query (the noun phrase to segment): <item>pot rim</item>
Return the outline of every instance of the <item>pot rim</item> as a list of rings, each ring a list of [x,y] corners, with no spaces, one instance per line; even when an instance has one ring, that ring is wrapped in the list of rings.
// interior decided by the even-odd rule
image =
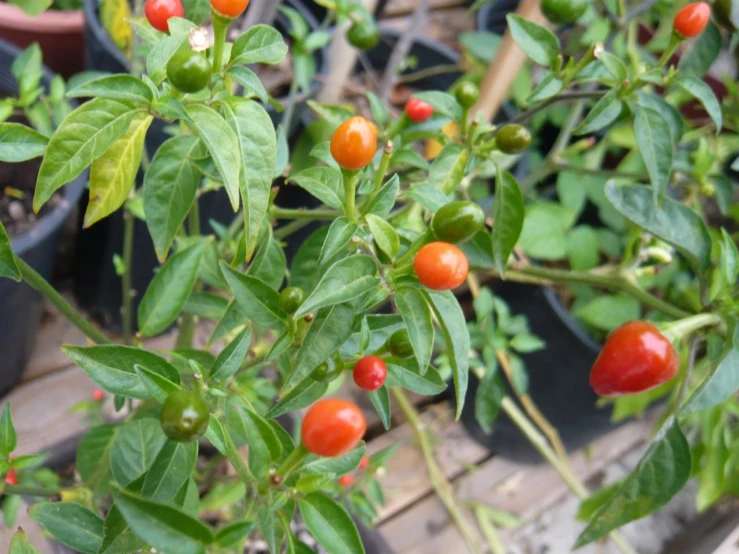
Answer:
[[[0,1],[0,27],[43,34],[80,34],[84,26],[84,16],[82,10],[63,11],[59,10],[48,10],[33,18],[28,16],[19,7]]]
[[[42,242],[62,225],[76,205],[84,190],[87,179],[87,169],[80,176],[64,185],[62,201],[50,211],[36,221],[30,229],[16,236],[11,238],[11,246],[16,255],[21,256],[26,252]],[[15,59],[22,51],[18,48],[0,40],[0,56]],[[48,89],[54,74],[44,65],[43,70],[42,84]],[[69,100],[73,108],[78,105],[75,101]],[[14,90],[6,92],[17,92]],[[0,4],[1,8],[5,4]]]

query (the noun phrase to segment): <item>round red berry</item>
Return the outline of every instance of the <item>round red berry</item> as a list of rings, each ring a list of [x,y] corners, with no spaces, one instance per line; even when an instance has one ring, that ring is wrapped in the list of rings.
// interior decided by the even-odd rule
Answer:
[[[338,479],[339,484],[346,488],[350,487],[353,484],[354,480],[353,476],[351,474],[347,474],[342,476]]]
[[[14,468],[10,468],[5,478],[5,482],[10,485],[17,485],[18,481],[17,478],[16,470]]]
[[[365,356],[358,361],[354,367],[353,376],[355,383],[362,389],[368,391],[373,391],[379,389],[384,384],[387,374],[387,366],[381,358],[374,356]]]
[[[99,402],[103,401],[105,397],[105,394],[103,390],[99,389],[94,389],[92,393],[92,397],[94,401]]]
[[[407,103],[405,109],[409,119],[417,123],[421,123],[428,120],[434,114],[434,109],[432,105],[426,102],[416,98],[410,98]]]
[[[361,461],[359,467],[359,468],[363,470],[367,468],[370,462],[369,458],[366,456],[364,456]]]
[[[171,17],[184,17],[184,7],[180,0],[147,0],[144,7],[144,11],[147,21],[156,29],[165,33],[169,32],[168,21]]]
[[[706,2],[697,2],[686,5],[678,11],[674,19],[674,28],[682,37],[691,38],[697,36],[704,30],[711,16],[711,6]]]

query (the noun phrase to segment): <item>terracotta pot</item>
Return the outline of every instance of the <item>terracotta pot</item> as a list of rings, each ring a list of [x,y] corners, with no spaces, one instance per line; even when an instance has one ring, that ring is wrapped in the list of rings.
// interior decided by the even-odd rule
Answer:
[[[37,41],[41,46],[44,64],[55,72],[67,78],[84,69],[84,44],[83,37],[84,18],[82,10],[68,11],[49,10],[34,18],[27,16],[19,7],[0,1],[0,38],[24,48]]]

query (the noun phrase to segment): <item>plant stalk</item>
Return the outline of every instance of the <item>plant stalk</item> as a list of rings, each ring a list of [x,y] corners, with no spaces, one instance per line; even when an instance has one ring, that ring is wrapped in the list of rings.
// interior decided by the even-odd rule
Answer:
[[[243,460],[234,443],[229,430],[226,425],[223,425],[227,452],[227,458],[240,479],[248,488],[254,483],[255,478],[245,461]]]
[[[436,494],[454,521],[469,550],[476,554],[481,552],[479,541],[474,530],[459,507],[451,485],[438,465],[435,459],[432,445],[427,431],[421,421],[418,413],[410,402],[402,389],[398,387],[392,387],[392,391],[407,421],[412,428],[416,439],[424,457],[430,480]]]
[[[342,172],[345,196],[344,205],[345,216],[350,223],[354,223],[357,219],[356,206],[356,185],[358,172],[356,171],[342,169]]]
[[[273,205],[270,210],[271,217],[275,219],[288,220],[332,220],[342,215],[339,211],[327,209],[312,209],[314,210],[299,209],[281,208]]]
[[[196,325],[196,317],[191,314],[183,314],[178,331],[175,348],[179,349],[188,348],[192,346]],[[195,237],[200,236],[201,228],[200,222],[198,198],[196,198],[191,208],[188,218],[190,236]],[[196,291],[201,288],[200,282],[196,282],[194,289]]]
[[[132,289],[131,283],[133,260],[133,252],[135,229],[135,218],[134,214],[124,207],[123,213],[124,225],[123,256],[123,273],[121,282],[122,290],[122,325],[123,341],[125,345],[130,345],[132,341],[133,299],[134,292]]]
[[[52,497],[59,494],[61,490],[52,488],[17,485],[3,484],[1,494],[11,494],[29,496],[39,496]]]
[[[15,260],[21,272],[23,280],[30,286],[37,291],[48,301],[71,323],[93,342],[97,344],[110,344],[114,342],[94,326],[81,314],[76,310],[39,274],[21,258],[16,255]]]

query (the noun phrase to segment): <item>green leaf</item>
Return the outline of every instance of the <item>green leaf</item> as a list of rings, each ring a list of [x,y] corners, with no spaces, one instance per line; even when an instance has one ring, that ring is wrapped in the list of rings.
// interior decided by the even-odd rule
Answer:
[[[115,434],[116,424],[104,424],[93,427],[81,440],[78,446],[75,464],[80,476],[85,484],[94,491],[101,487],[106,486],[110,480],[110,465],[109,454]]]
[[[229,432],[234,432],[246,437],[249,445],[250,455],[256,455],[265,466],[280,459],[282,452],[282,446],[275,432],[266,420],[257,413],[238,403],[233,403],[230,408],[229,415]]]
[[[318,264],[321,265],[346,246],[357,231],[358,227],[354,222],[350,224],[345,217],[341,216],[334,220],[330,226],[318,258]]]
[[[269,116],[263,107],[254,101],[242,98],[231,97],[226,101],[231,110],[232,117],[231,122],[237,135],[240,139],[242,167],[242,175],[240,189],[244,207],[244,218],[246,234],[246,258],[250,260],[256,247],[259,231],[266,217],[269,201],[269,197],[277,161],[277,141],[274,127]]]
[[[96,98],[77,108],[64,119],[51,137],[39,171],[33,203],[34,210],[38,211],[49,198],[60,188],[77,177],[96,159],[103,155],[114,142],[127,131],[133,119],[139,111],[133,108],[132,104],[119,100]]]
[[[351,518],[341,506],[337,504],[327,496],[321,493],[313,493],[298,500],[298,504],[302,518],[311,533],[329,554],[364,554],[364,548],[355,525]]]
[[[255,325],[272,329],[280,329],[285,325],[286,315],[279,306],[279,293],[261,281],[253,277],[240,273],[222,261],[221,266],[222,271],[237,301],[247,316]]]
[[[9,554],[39,554],[39,553],[30,542],[27,537],[25,532],[20,528],[13,536],[10,546]]]
[[[160,502],[173,502],[179,492],[189,479],[196,465],[198,452],[198,445],[197,441],[185,443],[170,440],[165,443],[150,468],[146,473],[140,493],[143,497]]]
[[[573,133],[575,135],[580,135],[592,133],[601,129],[614,122],[622,112],[623,102],[618,98],[617,89],[612,89],[599,99],[587,115]]]
[[[51,6],[53,0],[9,0],[10,4],[19,6],[25,14],[32,18],[38,16]]]
[[[614,79],[615,79],[620,83],[628,78],[628,71],[626,66],[620,58],[606,51],[601,51],[599,58],[600,60]]]
[[[166,378],[139,365],[133,365],[142,383],[145,385],[151,396],[159,402],[164,402],[170,393],[181,390],[181,387]]]
[[[645,516],[663,507],[687,482],[690,475],[691,465],[690,448],[676,420],[672,418],[653,441],[635,469],[622,483],[607,502],[598,510],[589,524],[577,539],[574,548],[578,548],[604,537],[609,532],[627,523]]]
[[[160,85],[163,81],[166,75],[166,67],[169,61],[176,52],[188,41],[189,31],[196,26],[193,22],[180,18],[169,18],[168,23],[170,33],[169,36],[165,35],[158,41],[152,45],[146,60],[146,72],[155,84]]]
[[[259,507],[258,512],[259,532],[267,544],[268,549],[270,553],[275,553],[282,552],[281,546],[282,538],[282,534],[276,524],[276,514],[272,512],[266,507]]]
[[[225,548],[237,546],[240,542],[243,546],[243,541],[249,536],[256,526],[256,522],[243,520],[235,521],[221,527],[216,534],[216,541],[218,545]]]
[[[395,204],[396,199],[399,190],[400,180],[397,174],[394,174],[381,188],[377,193],[365,207],[363,205],[363,213],[368,214],[374,214],[375,216],[384,217],[390,213]]]
[[[722,43],[722,39],[721,34],[718,28],[711,20],[697,38],[690,41],[688,49],[681,56],[678,66],[680,70],[680,75],[690,75],[700,78],[704,76],[720,54]]]
[[[496,177],[494,217],[492,236],[493,255],[498,273],[503,276],[510,256],[521,234],[523,227],[525,210],[523,196],[516,180],[510,173],[498,171]]]
[[[497,52],[502,38],[499,34],[487,31],[476,31],[474,32],[464,32],[459,35],[459,40],[462,46],[472,55],[481,61],[486,63],[490,63]]]
[[[219,340],[233,331],[244,325],[247,315],[236,300],[232,299],[229,302],[225,312],[208,340],[208,344],[212,344]],[[224,284],[223,289],[228,290],[228,285]]]
[[[14,451],[17,445],[17,436],[12,418],[10,401],[4,405],[2,416],[0,418],[0,455],[4,458],[8,459],[10,454]]]
[[[661,115],[669,127],[671,140],[672,144],[677,144],[683,136],[683,121],[682,117],[678,111],[660,96],[656,94],[646,93],[643,91],[639,91],[638,96],[638,105],[645,108],[648,108],[657,112]]]
[[[539,102],[551,98],[561,91],[563,87],[563,82],[555,77],[553,73],[548,73],[543,78],[531,94],[526,100],[530,103]]]
[[[307,407],[323,396],[326,392],[329,384],[316,381],[310,381],[303,386],[295,388],[286,394],[282,396],[266,414],[267,418],[275,418],[286,413],[291,412]]]
[[[227,75],[239,84],[245,89],[245,96],[255,96],[264,103],[269,102],[269,95],[258,76],[252,70],[240,65],[235,65],[228,68]]]
[[[721,269],[726,283],[730,284],[734,287],[739,277],[739,251],[736,244],[732,238],[723,227],[721,230],[723,240],[721,244]]]
[[[390,430],[391,420],[391,416],[390,397],[389,392],[386,386],[383,386],[378,389],[369,393],[369,397],[379,416],[386,430]]]
[[[103,520],[96,514],[79,504],[71,502],[42,502],[31,506],[28,511],[29,515],[57,540],[75,551],[87,554],[97,554],[103,539]]]
[[[460,105],[452,95],[448,93],[433,90],[414,93],[413,97],[426,102],[434,107],[434,113],[440,115],[450,118],[456,121],[460,119],[462,114],[462,110]]]
[[[119,487],[114,487],[113,495],[116,505],[136,534],[148,544],[162,552],[175,552],[179,554],[204,554],[206,547],[214,542],[215,538],[211,530],[197,519],[190,516],[184,512],[173,506],[144,499]]]
[[[569,259],[570,267],[575,270],[584,271],[591,269],[597,266],[599,261],[599,238],[597,232],[591,227],[584,225],[580,225],[572,230],[567,236],[567,252]]]
[[[288,49],[281,34],[274,28],[267,25],[260,24],[252,27],[238,38],[233,45],[229,65],[238,64],[252,64],[256,63],[277,64],[281,62],[287,53]]]
[[[429,175],[429,179],[431,184],[439,188],[444,194],[451,194],[456,190],[465,174],[466,169],[469,159],[470,151],[462,145],[455,143],[449,143],[442,150],[432,163]]]
[[[209,0],[183,0],[186,18],[198,25],[202,25],[211,13],[211,8]]]
[[[416,287],[399,287],[396,292],[395,301],[396,306],[404,321],[408,330],[408,334],[413,350],[415,359],[421,374],[425,374],[431,361],[434,343],[434,330],[431,309],[423,292]]]
[[[377,124],[378,126],[383,127],[387,124],[388,118],[388,111],[381,99],[372,92],[370,90],[365,93],[368,100],[372,114],[373,119]]]
[[[739,388],[739,325],[734,331],[733,338],[727,352],[718,363],[714,371],[701,382],[685,403],[681,410],[681,414],[689,414],[701,411],[723,403],[734,395]]]
[[[328,167],[313,167],[304,170],[296,175],[291,176],[289,180],[303,188],[322,202],[327,205],[335,209],[343,209],[344,196],[342,176],[340,171],[334,168]]]
[[[296,356],[293,368],[283,389],[283,394],[286,394],[301,382],[316,368],[330,357],[352,334],[355,322],[355,309],[351,303],[344,303],[331,306],[319,310],[306,335]]]
[[[617,185],[610,180],[605,187],[606,196],[612,205],[623,215],[634,223],[672,245],[684,256],[700,276],[710,263],[711,239],[703,219],[694,211],[685,205],[670,198],[664,198],[658,210],[654,206],[650,190],[646,187],[639,185]]]
[[[247,274],[262,281],[273,289],[278,290],[284,279],[287,265],[285,254],[279,242],[269,233],[267,237],[263,240],[258,250],[256,255],[252,260],[247,269]]]
[[[526,19],[514,14],[508,14],[506,18],[509,30],[513,39],[525,54],[534,61],[539,64],[548,67],[552,65],[559,54],[561,48],[558,38],[547,29]]]
[[[118,75],[108,75],[87,81],[73,88],[67,92],[66,96],[72,98],[88,97],[95,98],[106,98],[126,101],[136,104],[150,105],[154,99],[151,91],[147,85],[140,79],[131,75],[120,74]]]
[[[20,269],[18,266],[14,255],[9,237],[1,221],[0,224],[0,277],[10,278],[16,281],[20,281],[22,277]]]
[[[251,328],[247,327],[222,350],[216,359],[211,369],[211,377],[217,381],[221,381],[227,379],[238,371],[245,359],[251,342]]]
[[[167,441],[158,419],[145,418],[131,421],[118,427],[110,449],[110,463],[113,476],[120,485],[125,487],[140,477],[151,468],[155,460]]]
[[[627,322],[639,319],[641,308],[640,302],[636,299],[630,296],[622,294],[607,294],[597,296],[592,300],[577,308],[574,313],[577,317],[581,319],[589,325],[603,331],[611,331],[623,324]]]
[[[673,146],[670,133],[665,133],[665,129],[670,127],[659,112],[640,106],[636,111],[634,129],[638,150],[643,159],[649,175],[653,193],[654,204],[659,206],[671,173],[673,158]]]
[[[90,199],[84,218],[84,227],[87,228],[117,210],[127,199],[134,184],[143,153],[144,139],[149,126],[153,118],[147,114],[136,114],[126,132],[114,142],[102,156],[93,161],[90,172]]]
[[[293,317],[299,318],[320,308],[337,304],[350,300],[377,286],[380,282],[379,278],[375,277],[377,273],[377,268],[373,259],[365,255],[355,255],[338,261],[328,268],[320,280],[315,289],[301,305]]]
[[[464,314],[455,296],[449,291],[441,292],[425,291],[446,344],[447,354],[452,371],[455,388],[456,410],[456,419],[460,418],[464,404],[468,381],[470,338],[466,323]]]
[[[135,365],[139,365],[176,383],[180,383],[179,374],[175,367],[163,358],[152,352],[139,348],[115,345],[102,345],[87,347],[68,345],[63,345],[62,350],[67,356],[87,373],[97,384],[110,393],[141,399],[145,399],[151,396],[149,391],[136,372]]]
[[[426,396],[434,396],[446,390],[447,385],[435,369],[431,368],[427,370],[424,374],[420,373],[415,361],[411,360],[402,360],[394,358],[385,359],[388,373],[385,386],[389,387],[396,386],[400,386],[418,394]]]
[[[31,128],[18,123],[6,123],[0,123],[0,162],[16,163],[42,156],[46,150],[49,139]]]
[[[188,298],[182,312],[208,319],[220,320],[223,316],[228,306],[229,301],[225,298],[217,294],[203,292],[201,291],[193,291]]]
[[[200,242],[172,256],[158,271],[149,285],[139,305],[138,314],[139,331],[142,336],[153,336],[166,330],[168,326],[176,320],[185,304],[195,284],[206,244],[205,240]]]
[[[104,526],[105,531],[103,542],[98,554],[120,554],[132,552],[136,552],[144,546],[144,542],[138,537],[134,533],[130,526],[126,521],[118,508],[114,504],[107,514],[105,519]]]
[[[382,218],[369,212],[365,217],[365,219],[377,245],[380,249],[392,259],[397,254],[400,248],[400,239],[393,226]]]
[[[215,415],[210,414],[209,421],[209,426],[205,434],[205,436],[222,455],[227,455],[227,441],[224,428]]]
[[[700,102],[714,122],[717,128],[717,132],[720,132],[722,127],[722,115],[721,106],[715,95],[709,86],[704,82],[696,77],[688,75],[678,75],[674,81],[677,85]]]
[[[128,20],[134,31],[142,40],[142,42],[149,46],[153,46],[166,37],[165,33],[159,31],[153,28],[145,17],[132,17]]]
[[[202,104],[188,104],[184,109],[191,120],[193,127],[211,155],[222,179],[234,211],[239,209],[240,177],[243,163],[239,154],[241,150],[241,142],[233,130],[216,111]]]
[[[359,445],[344,455],[330,458],[318,457],[308,462],[300,468],[300,472],[313,475],[318,474],[326,474],[343,475],[356,470],[365,454],[366,449],[366,445],[362,440]]]
[[[506,394],[506,386],[499,372],[488,368],[483,378],[480,382],[475,395],[475,419],[482,429],[487,433],[492,432],[493,424],[500,410],[501,403]]]
[[[158,258],[161,262],[166,258],[175,237],[194,203],[201,177],[194,164],[194,159],[203,154],[203,145],[195,136],[184,135],[170,138],[158,148],[145,175],[143,187],[144,195],[144,209],[146,216],[146,223],[151,235]]]

